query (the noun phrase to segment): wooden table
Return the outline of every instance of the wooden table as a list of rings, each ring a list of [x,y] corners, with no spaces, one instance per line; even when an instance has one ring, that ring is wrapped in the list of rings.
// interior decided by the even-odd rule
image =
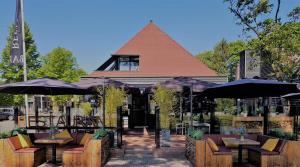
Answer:
[[[255,146],[260,145],[260,143],[254,140],[248,139],[241,140],[241,139],[232,138],[228,138],[226,142],[231,145],[237,145],[238,147],[238,163],[239,165],[242,164],[242,152],[243,146]]]
[[[52,145],[52,158],[51,162],[54,164],[56,164],[56,148],[57,144],[62,145],[67,144],[67,143],[72,141],[74,139],[70,138],[52,138],[54,139],[50,138],[41,138],[43,139],[39,139],[35,140],[35,143],[42,144]]]

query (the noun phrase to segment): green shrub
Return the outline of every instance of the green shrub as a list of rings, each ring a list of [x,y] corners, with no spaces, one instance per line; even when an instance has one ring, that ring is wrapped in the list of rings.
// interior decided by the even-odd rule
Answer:
[[[159,86],[158,87],[154,94],[154,100],[156,103],[160,108],[160,124],[162,129],[169,129],[170,127],[170,114],[173,109],[174,104],[176,101],[175,93],[173,90]]]
[[[282,139],[289,140],[295,140],[297,139],[297,135],[293,133],[289,132],[285,132],[281,129],[277,128],[278,129],[274,129],[270,131],[268,135],[271,136]]]
[[[99,139],[97,140],[101,139],[107,135],[108,133],[106,129],[102,128],[103,129],[96,130],[93,136],[94,139]]]
[[[189,129],[188,134],[190,137],[196,140],[200,140],[203,139],[204,133],[200,130],[195,130]]]
[[[11,136],[14,136],[18,134],[27,134],[27,130],[24,128],[16,128],[11,131]]]
[[[3,139],[8,138],[12,135],[11,134],[10,132],[1,132],[0,135],[0,139]]]
[[[116,88],[111,86],[106,89],[105,102],[105,113],[106,111],[105,118],[105,122],[106,126],[113,127],[115,127],[117,123],[117,117],[116,119],[117,111],[117,107],[125,105],[124,104],[124,103],[126,95],[125,91],[122,89]]]
[[[92,112],[92,108],[93,109],[91,105],[91,103],[87,102],[83,103],[82,104],[81,102],[80,107],[83,111],[85,116],[90,116]]]

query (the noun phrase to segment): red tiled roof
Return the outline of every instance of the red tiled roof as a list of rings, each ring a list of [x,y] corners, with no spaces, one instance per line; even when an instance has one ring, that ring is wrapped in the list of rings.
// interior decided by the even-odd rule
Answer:
[[[139,59],[140,63],[139,67],[139,71],[95,71],[90,74],[89,77],[99,77],[103,76],[108,77],[165,77],[188,76],[217,76],[216,72],[210,69],[181,46],[169,36],[158,28],[153,22],[151,22],[121,48],[114,55],[138,55],[141,57]]]

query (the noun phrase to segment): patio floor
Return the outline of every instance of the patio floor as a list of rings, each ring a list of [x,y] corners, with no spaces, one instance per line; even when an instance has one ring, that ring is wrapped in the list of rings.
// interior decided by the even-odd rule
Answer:
[[[172,136],[171,147],[169,147],[158,149],[155,148],[155,143],[153,135],[129,134],[123,136],[124,145],[125,149],[125,153],[123,157],[113,158],[104,166],[109,167],[166,167],[172,166],[181,167],[191,167],[192,165],[186,159],[184,155],[185,140],[185,136]]]

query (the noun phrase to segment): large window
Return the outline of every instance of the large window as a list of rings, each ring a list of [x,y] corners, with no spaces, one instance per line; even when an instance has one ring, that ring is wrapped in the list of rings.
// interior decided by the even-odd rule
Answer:
[[[122,71],[138,71],[139,69],[139,57],[119,57],[119,70]]]

